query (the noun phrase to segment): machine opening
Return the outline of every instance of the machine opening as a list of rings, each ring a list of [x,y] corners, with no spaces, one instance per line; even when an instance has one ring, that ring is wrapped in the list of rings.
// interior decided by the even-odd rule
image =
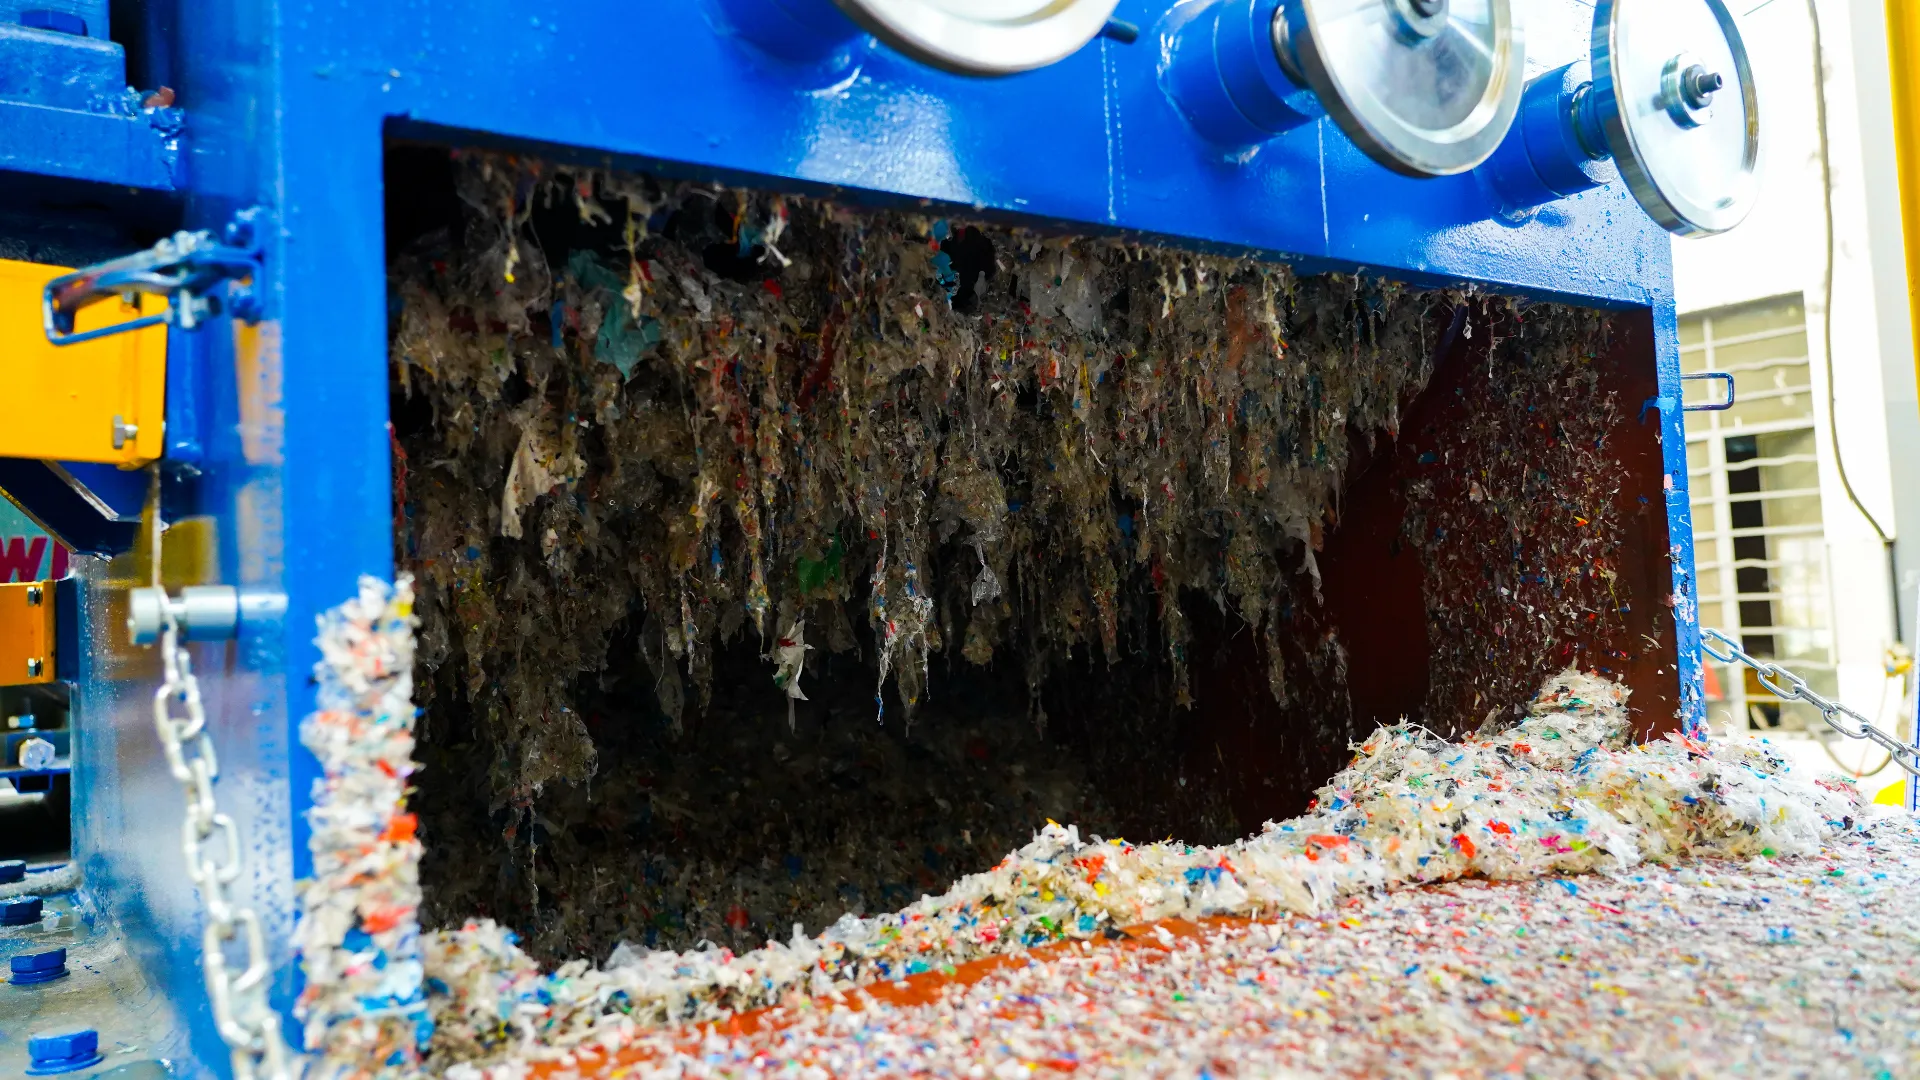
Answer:
[[[0,688],[0,746],[5,749],[0,761],[0,863],[20,861],[29,872],[65,864],[71,853],[71,793],[70,772],[72,731],[68,688],[63,682]]]
[[[517,929],[540,958],[603,957],[619,942],[685,949],[704,939],[740,951],[854,913],[886,912],[995,863],[1051,817],[1100,835],[1222,843],[1296,812],[1374,726],[1408,716],[1444,734],[1514,719],[1547,674],[1574,665],[1628,682],[1640,734],[1677,726],[1661,454],[1641,403],[1656,397],[1651,317],[1408,287],[1112,238],[1079,237],[929,208],[905,211],[396,143],[387,173],[397,558],[419,589],[419,811],[428,927],[488,915]]]

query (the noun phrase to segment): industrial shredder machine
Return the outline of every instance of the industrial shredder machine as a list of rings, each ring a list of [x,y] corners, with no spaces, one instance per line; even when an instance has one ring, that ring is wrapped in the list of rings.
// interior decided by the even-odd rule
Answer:
[[[460,645],[461,602],[433,576],[476,561],[548,582],[556,613],[600,586],[553,575],[587,543],[538,515],[607,490],[621,459],[586,433],[641,405],[678,333],[751,308],[795,334],[777,414],[798,417],[855,378],[827,360],[833,333],[875,355],[945,325],[976,346],[1017,314],[1013,346],[1068,358],[1068,383],[1007,387],[1005,415],[1038,416],[1026,464],[1002,464],[995,512],[1015,517],[1054,466],[1043,445],[1078,409],[1071,367],[1102,349],[1133,359],[1173,325],[1216,326],[1221,362],[1240,364],[1262,302],[1275,352],[1302,365],[1219,406],[1238,424],[1284,397],[1317,419],[1325,446],[1274,447],[1276,473],[1326,475],[1331,493],[1241,548],[1223,510],[1196,513],[1192,579],[1149,557],[1064,608],[1072,646],[1007,636],[997,656],[1053,745],[1087,755],[1119,819],[1146,828],[1243,831],[1296,807],[1358,732],[1405,715],[1454,727],[1520,706],[1542,675],[1576,663],[1627,682],[1640,735],[1705,728],[1683,413],[1730,402],[1733,380],[1682,381],[1668,239],[1733,229],[1757,194],[1759,96],[1733,20],[1720,0],[711,0],[405,7],[153,0],[111,25],[104,2],[0,3],[0,239],[6,399],[0,401],[0,490],[60,547],[71,568],[0,583],[0,685],[62,695],[65,723],[26,769],[10,732],[0,773],[22,789],[71,783],[71,907],[161,991],[117,1022],[140,1052],[198,1076],[275,1068],[263,1039],[299,1042],[295,896],[313,870],[311,809],[320,767],[298,735],[315,702],[315,620],[373,578],[421,577],[424,640],[447,666],[419,687],[428,744],[496,704],[528,741],[585,701],[570,670],[510,670],[497,652],[575,632],[501,601]],[[693,733],[704,702],[771,701],[785,724],[812,722],[788,681],[826,699],[831,670],[858,682],[864,724],[965,694],[961,632],[934,613],[897,653],[886,613],[848,623],[843,661],[816,635],[776,680],[776,639],[832,566],[879,558],[872,584],[839,584],[838,601],[894,602],[951,570],[972,602],[1044,592],[1042,575],[989,563],[985,525],[908,567],[849,511],[842,532],[795,539],[756,604],[739,532],[691,545],[680,583],[704,574],[749,614],[624,608],[566,647],[607,668],[609,643],[680,671],[647,711]],[[607,396],[542,428],[545,450],[483,434],[548,385],[506,373],[499,415],[435,412],[441,370],[407,351],[428,283],[458,279],[492,235],[482,311],[451,301],[436,326],[467,348],[578,350]],[[189,659],[218,763],[203,839],[223,883],[197,890],[181,851],[181,791],[154,727],[154,691]],[[595,774],[527,766],[530,740],[493,790],[455,791],[457,745],[417,781],[446,820],[469,807],[480,831],[560,830],[534,795]],[[1099,502],[1103,543],[1132,554],[1202,467]],[[1116,750],[1098,717],[1135,708],[1169,717],[1165,740]],[[892,325],[834,326],[837,316],[899,287],[915,292]],[[884,235],[916,255],[858,271],[819,265]],[[1285,582],[1255,615],[1231,576],[1252,562]],[[611,534],[594,539],[612,567],[679,557]],[[531,711],[499,685],[535,677],[561,687]],[[24,1034],[0,1017],[0,1072],[27,1061]],[[444,540],[451,506],[479,515],[480,544]],[[1169,356],[1156,376],[1181,395],[1204,365]],[[424,810],[430,896],[457,875],[432,863],[437,818]],[[1108,608],[1161,591],[1134,624]],[[926,372],[955,361],[949,345],[927,344]],[[693,651],[719,627],[740,650]],[[583,463],[568,467],[551,447],[578,438]],[[1120,392],[1088,375],[1084,402]],[[654,293],[682,306],[640,315]]]

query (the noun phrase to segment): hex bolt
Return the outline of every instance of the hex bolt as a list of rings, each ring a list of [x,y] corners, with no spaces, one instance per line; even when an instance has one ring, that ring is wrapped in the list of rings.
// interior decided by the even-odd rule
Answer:
[[[11,982],[15,985],[33,985],[53,981],[69,974],[66,964],[66,950],[62,948],[36,954],[16,955],[9,960],[12,974]]]
[[[38,895],[23,895],[0,899],[0,926],[14,926],[31,924],[40,921],[44,903]]]
[[[38,585],[30,585],[25,591],[26,602],[29,607],[38,606],[42,603],[43,591],[42,587]]]
[[[1681,82],[1682,90],[1689,105],[1695,109],[1704,109],[1710,104],[1711,96],[1724,87],[1725,81],[1723,75],[1708,70],[1704,65],[1696,64],[1690,66],[1682,73]]]
[[[27,674],[29,678],[39,678],[44,670],[44,658],[35,657],[27,659],[26,664]]]
[[[0,862],[0,884],[8,884],[20,882],[24,879],[26,871],[26,863],[21,860],[6,860]]]
[[[35,1035],[28,1039],[29,1065],[25,1072],[29,1075],[54,1075],[88,1068],[104,1060],[104,1055],[98,1050],[98,1032],[93,1029],[82,1029],[69,1032]]]
[[[31,770],[44,770],[52,767],[58,757],[58,751],[55,744],[45,739],[34,737],[22,741],[18,747],[18,764],[21,768]]]

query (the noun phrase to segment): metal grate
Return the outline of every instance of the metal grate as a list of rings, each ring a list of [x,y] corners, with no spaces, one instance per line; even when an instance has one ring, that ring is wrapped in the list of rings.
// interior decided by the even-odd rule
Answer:
[[[1688,316],[1680,321],[1682,371],[1728,371],[1739,384],[1738,403],[1728,411],[1695,413],[1689,420],[1688,454],[1702,625],[1726,628],[1751,655],[1784,663],[1802,674],[1817,693],[1837,693],[1826,550],[1805,317],[1801,298],[1794,294]],[[1780,702],[1757,685],[1752,672],[1708,661],[1707,706],[1715,721],[1740,717],[1752,728],[1803,728],[1819,718],[1804,702]],[[1687,384],[1689,404],[1714,392],[1703,382]]]

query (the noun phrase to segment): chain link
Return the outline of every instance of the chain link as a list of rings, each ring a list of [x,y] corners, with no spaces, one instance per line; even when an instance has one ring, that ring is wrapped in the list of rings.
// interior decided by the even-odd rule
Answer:
[[[182,835],[187,875],[198,889],[206,914],[201,960],[216,1029],[230,1051],[234,1080],[293,1080],[295,1065],[280,1032],[280,1020],[267,997],[272,968],[259,915],[228,893],[243,871],[238,830],[232,817],[219,811],[213,787],[219,771],[199,685],[188,652],[181,646],[179,621],[160,583],[160,529],[157,497],[151,501],[153,586],[164,621],[160,641],[164,680],[154,697],[154,719],[169,770],[185,791],[186,811]],[[236,943],[245,963],[237,972],[229,964],[228,948]]]
[[[1755,670],[1758,682],[1774,695],[1785,700],[1798,700],[1813,705],[1832,729],[1850,739],[1865,739],[1878,745],[1890,754],[1893,761],[1912,776],[1920,777],[1920,748],[1903,744],[1877,727],[1866,717],[1854,710],[1825,698],[1811,689],[1804,679],[1780,665],[1756,658],[1745,652],[1734,639],[1718,630],[1702,627],[1702,649],[1714,659],[1727,664],[1742,664]],[[1724,653],[1714,646],[1715,640],[1725,647]]]

